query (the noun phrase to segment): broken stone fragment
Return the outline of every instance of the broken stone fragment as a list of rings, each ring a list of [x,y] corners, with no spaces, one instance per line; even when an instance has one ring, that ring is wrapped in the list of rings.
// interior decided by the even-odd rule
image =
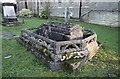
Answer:
[[[70,39],[72,39],[83,38],[83,36],[82,27],[76,25],[76,26],[70,29]]]
[[[79,67],[80,63],[81,62],[73,62],[75,63],[70,63],[70,68],[73,70],[77,69]]]
[[[51,54],[51,57],[54,62],[60,61],[60,58],[57,56],[59,55]]]

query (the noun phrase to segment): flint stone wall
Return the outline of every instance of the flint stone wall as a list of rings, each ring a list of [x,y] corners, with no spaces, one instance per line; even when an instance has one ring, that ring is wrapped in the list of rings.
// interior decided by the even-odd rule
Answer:
[[[69,7],[70,11],[71,14],[72,12],[72,16],[71,17],[75,18],[79,18],[79,4],[80,6],[79,2],[75,2],[71,3],[67,2],[62,3],[52,2],[51,4],[50,2],[51,8],[51,16],[64,17],[65,9],[65,7]],[[83,15],[89,12],[89,3],[84,3],[86,2],[82,3],[82,11],[81,15]]]
[[[89,15],[89,23],[91,23],[103,25],[116,27],[120,27],[119,24],[119,20],[118,20],[120,12],[119,13],[118,7],[120,6],[118,2],[93,2],[92,4],[91,2],[90,9],[91,11]]]
[[[100,11],[92,11],[89,15],[89,23],[91,23],[103,25],[117,27],[118,25],[118,12],[114,12]]]
[[[117,27],[119,26],[120,28],[120,19],[119,21],[120,15],[120,10],[118,9],[120,6],[120,2],[92,2],[86,1],[88,2],[83,2],[82,5],[82,13],[81,11],[82,15],[81,13],[82,17],[82,20],[86,22],[91,23],[102,25]],[[72,17],[78,19],[79,17],[79,2],[69,2],[65,3],[61,2],[54,2],[50,3],[50,6],[51,16],[62,17],[64,17],[65,7],[69,7],[70,8],[70,12],[72,12]],[[36,2],[32,0],[31,2],[28,2],[28,8],[34,12],[32,13],[37,13],[37,4]],[[19,9],[20,11],[23,7],[24,8],[24,0],[23,1],[22,3],[22,1],[20,2],[19,0]],[[43,11],[41,10],[43,9],[45,5],[44,4],[46,3],[41,3],[40,1],[39,6],[39,11]]]

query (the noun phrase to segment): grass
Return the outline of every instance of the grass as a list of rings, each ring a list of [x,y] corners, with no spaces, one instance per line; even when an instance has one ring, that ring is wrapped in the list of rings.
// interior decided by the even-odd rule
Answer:
[[[2,76],[2,41],[1,36],[2,30],[2,26],[0,24],[0,79]]]
[[[42,64],[40,60],[35,57],[35,56],[31,54],[31,52],[26,50],[26,48],[21,45],[14,39],[2,39],[2,76],[5,77],[116,77],[120,76],[119,72],[118,74],[120,64],[118,62],[119,58],[120,60],[119,55],[120,51],[118,49],[118,33],[120,30],[119,28],[106,27],[104,26],[94,25],[82,22],[74,21],[70,21],[73,23],[78,24],[86,28],[89,28],[95,30],[98,36],[98,39],[103,45],[95,56],[85,65],[84,66],[81,71],[79,70],[77,70],[71,73],[63,69],[64,70],[61,70],[54,72],[49,69],[43,64]],[[20,26],[10,27],[3,27],[2,25],[2,32],[9,32],[15,34],[20,34],[20,31],[25,28],[28,28],[37,27],[41,24],[45,22],[51,21],[58,22],[65,22],[62,20],[46,20],[35,18],[32,18],[28,19],[23,19],[25,20],[25,24]],[[9,55],[13,56],[12,57],[8,59],[3,58]],[[22,20],[21,18],[20,20]]]

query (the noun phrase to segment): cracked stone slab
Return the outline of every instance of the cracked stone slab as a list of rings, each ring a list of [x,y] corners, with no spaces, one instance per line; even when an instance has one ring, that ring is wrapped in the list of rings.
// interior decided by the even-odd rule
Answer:
[[[12,39],[20,36],[17,35],[9,32],[2,32],[2,36],[0,36],[4,39]]]

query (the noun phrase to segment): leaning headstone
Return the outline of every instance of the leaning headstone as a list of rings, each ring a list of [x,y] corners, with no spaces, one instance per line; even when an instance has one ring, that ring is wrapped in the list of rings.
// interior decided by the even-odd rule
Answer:
[[[21,24],[21,22],[18,22],[18,20],[16,14],[17,9],[16,4],[12,3],[2,3],[2,16],[3,22],[2,20],[2,25],[7,25],[8,26],[16,24],[17,25]]]

